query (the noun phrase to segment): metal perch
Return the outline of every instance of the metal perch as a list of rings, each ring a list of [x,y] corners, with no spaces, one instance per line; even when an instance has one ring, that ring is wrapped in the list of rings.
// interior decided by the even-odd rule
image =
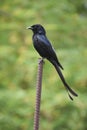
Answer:
[[[44,62],[42,58],[39,59],[38,68],[37,78],[36,91],[36,103],[35,108],[34,121],[34,130],[39,130],[39,125],[40,111],[40,106],[41,96],[42,82],[43,66],[43,64]]]

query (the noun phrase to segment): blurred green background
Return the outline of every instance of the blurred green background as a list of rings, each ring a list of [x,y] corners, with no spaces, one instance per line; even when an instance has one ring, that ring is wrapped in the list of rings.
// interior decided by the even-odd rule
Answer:
[[[87,0],[54,0],[56,1],[51,0],[47,1],[48,0],[13,0],[15,1],[9,0],[4,0],[0,2],[0,130],[33,130],[33,118],[35,106],[36,85],[36,81],[38,61],[39,55],[34,49],[32,43],[32,32],[26,29],[26,27],[36,23],[40,23],[46,28],[48,37],[53,44],[54,48],[55,48],[61,64],[63,65],[64,69],[63,73],[67,81],[74,90],[78,93],[79,97],[75,98],[73,102],[69,99],[67,93],[56,72],[54,68],[47,60],[45,61],[43,77],[43,85],[41,106],[40,129],[41,130],[87,130],[87,69]]]

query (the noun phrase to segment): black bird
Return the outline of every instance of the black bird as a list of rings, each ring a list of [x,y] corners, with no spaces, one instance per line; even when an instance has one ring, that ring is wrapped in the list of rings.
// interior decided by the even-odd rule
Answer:
[[[63,83],[66,88],[66,89],[68,92],[68,94],[71,100],[73,100],[73,99],[70,94],[70,93],[74,96],[78,96],[69,86],[66,82],[64,77],[60,69],[64,69],[63,68],[58,59],[54,49],[51,44],[49,40],[48,40],[46,36],[46,32],[43,26],[39,24],[34,24],[36,25],[33,25],[29,27],[27,27],[27,29],[31,29],[33,32],[33,36],[32,38],[34,47],[40,55],[42,58],[46,58],[48,60],[53,64]]]

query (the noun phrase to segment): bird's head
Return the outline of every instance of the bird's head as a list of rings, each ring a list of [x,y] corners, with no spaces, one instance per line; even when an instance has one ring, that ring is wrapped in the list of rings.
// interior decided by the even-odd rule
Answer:
[[[36,25],[33,25],[29,27],[27,27],[27,29],[31,29],[32,30],[34,34],[44,34],[45,35],[46,34],[45,30],[42,25],[38,24],[34,24]]]

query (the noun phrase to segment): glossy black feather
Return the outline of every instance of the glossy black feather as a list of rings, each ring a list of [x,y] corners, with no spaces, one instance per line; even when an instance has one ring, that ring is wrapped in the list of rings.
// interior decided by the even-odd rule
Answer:
[[[51,60],[53,60],[51,59],[55,60],[60,68],[63,69],[62,65],[60,64],[58,60],[55,52],[52,46],[46,36],[42,34],[35,34],[37,35],[33,35],[33,43],[36,50],[37,50],[41,57],[46,58],[50,61]],[[39,44],[38,45],[38,43],[39,43]]]
[[[27,29],[31,29],[33,31],[33,35],[32,40],[33,40],[33,44],[35,48],[40,55],[40,56],[49,60],[54,66],[61,79],[63,83],[66,88],[66,89],[68,92],[68,94],[71,100],[73,100],[73,99],[69,93],[69,92],[74,96],[78,96],[69,86],[66,82],[64,77],[60,69],[60,68],[63,69],[63,68],[58,59],[54,49],[51,44],[49,40],[48,40],[46,36],[46,32],[42,25],[36,24],[37,25],[33,25]]]

